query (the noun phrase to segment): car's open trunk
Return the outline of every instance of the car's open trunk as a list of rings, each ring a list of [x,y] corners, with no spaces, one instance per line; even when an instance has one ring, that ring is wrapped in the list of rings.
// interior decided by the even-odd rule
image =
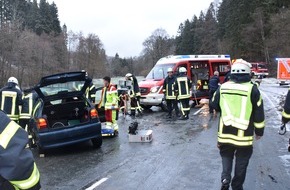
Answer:
[[[43,113],[44,117],[46,117],[50,128],[57,128],[71,126],[77,125],[81,123],[85,123],[85,122],[89,121],[89,111],[87,108],[86,102],[83,100],[78,99],[77,101],[73,100],[69,101],[63,101],[58,104],[54,105],[50,103],[46,103],[44,106]]]

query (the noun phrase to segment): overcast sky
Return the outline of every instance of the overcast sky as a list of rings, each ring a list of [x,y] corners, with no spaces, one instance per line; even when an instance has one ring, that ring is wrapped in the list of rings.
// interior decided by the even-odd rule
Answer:
[[[59,17],[61,25],[66,24],[69,30],[76,32],[82,31],[85,35],[89,33],[94,33],[98,35],[104,45],[107,55],[113,56],[117,53],[122,57],[138,56],[141,52],[143,48],[142,44],[145,39],[150,36],[155,29],[162,28],[166,30],[170,36],[176,36],[179,24],[183,22],[187,19],[192,19],[193,15],[199,15],[201,11],[206,11],[210,4],[214,0],[48,0],[50,3],[54,1],[58,7]]]

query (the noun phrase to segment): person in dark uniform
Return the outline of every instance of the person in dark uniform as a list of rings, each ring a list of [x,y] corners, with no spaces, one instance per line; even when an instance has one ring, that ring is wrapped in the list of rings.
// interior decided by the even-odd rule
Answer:
[[[140,99],[141,95],[137,79],[136,78],[133,74],[129,73],[128,72],[125,76],[125,79],[131,81],[132,83],[132,89],[129,90],[129,94],[131,101],[131,114],[129,114],[133,117],[135,117],[136,113],[136,110],[141,116],[142,114],[142,109],[140,103]]]
[[[290,120],[290,89],[289,89],[287,94],[284,106],[284,109],[282,113],[282,122],[283,124],[282,129],[285,130],[287,129],[283,129],[287,126],[285,126],[287,122],[288,123]],[[290,152],[290,139],[289,137],[288,151]]]
[[[209,83],[209,98],[210,100],[213,96],[213,95],[218,88],[219,86],[220,81],[219,78],[219,73],[220,72],[216,71],[214,72],[214,76],[210,78]],[[209,112],[212,113],[213,113],[213,109],[211,105],[209,105]]]
[[[41,188],[40,181],[40,175],[34,160],[33,155],[30,149],[26,148],[28,141],[28,136],[27,132],[23,129],[16,123],[9,118],[3,111],[0,111],[0,156],[1,160],[0,165],[0,190],[38,190]]]
[[[167,105],[168,113],[167,117],[170,118],[172,118],[172,110],[175,109],[176,116],[179,117],[179,111],[176,98],[174,91],[174,87],[176,78],[173,74],[173,69],[169,67],[167,71],[168,75],[165,79],[163,85],[163,92],[165,96],[166,103]]]
[[[18,85],[18,80],[14,77],[10,77],[8,80],[7,85],[0,90],[0,100],[1,110],[5,112],[8,116],[11,119],[16,122],[19,122],[20,111],[20,107],[21,107],[23,103],[22,98],[23,94]]]
[[[187,73],[187,69],[184,67],[180,67],[179,70],[179,74],[176,80],[174,87],[175,93],[177,96],[177,98],[180,102],[182,116],[178,119],[182,120],[186,120],[189,119],[189,114],[190,110],[189,101],[191,96],[190,91],[192,84],[191,80],[188,78]]]
[[[264,133],[265,121],[263,102],[262,98],[257,86],[251,83],[251,76],[250,78],[251,64],[243,60],[239,60],[231,67],[231,80],[221,85],[215,93],[210,103],[215,110],[221,112],[220,117],[218,133],[218,147],[219,147],[222,160],[223,172],[222,170],[221,181],[222,183],[221,190],[228,190],[231,184],[232,190],[242,190],[244,181],[245,181],[247,169],[253,150],[254,132],[256,136],[256,140],[259,140]],[[233,160],[235,157],[235,169],[233,179],[231,176],[233,165]]]
[[[225,71],[225,75],[223,83],[224,83],[230,80],[231,70],[231,66],[227,65],[229,66],[226,66]]]

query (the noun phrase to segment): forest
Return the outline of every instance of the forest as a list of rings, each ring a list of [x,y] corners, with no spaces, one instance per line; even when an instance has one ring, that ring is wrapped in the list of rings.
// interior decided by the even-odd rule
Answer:
[[[49,3],[45,0],[0,0],[0,86],[4,85],[9,76],[17,77],[22,87],[30,87],[36,84],[42,76],[62,72],[81,70],[87,70],[91,78],[99,78],[106,74],[112,76],[123,76],[128,72],[145,76],[161,57],[174,54],[230,54],[232,58],[242,58],[249,61],[267,62],[271,74],[275,73],[275,57],[289,57],[290,47],[290,0],[223,0],[217,7],[212,3],[206,11],[201,11],[199,15],[193,15],[191,19],[181,21],[175,36],[171,36],[162,28],[157,28],[143,42],[143,50],[138,56],[126,57],[120,57],[117,51],[114,57],[107,56],[103,43],[97,34],[91,33],[85,36],[82,32],[68,31],[66,25],[61,26],[58,16],[58,9],[55,3]]]

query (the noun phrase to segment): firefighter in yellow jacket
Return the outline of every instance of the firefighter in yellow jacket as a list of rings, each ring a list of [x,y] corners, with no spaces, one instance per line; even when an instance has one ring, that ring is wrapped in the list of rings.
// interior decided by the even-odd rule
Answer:
[[[125,76],[125,79],[131,81],[132,83],[132,87],[129,91],[130,100],[131,104],[131,111],[130,115],[134,118],[136,115],[136,110],[140,116],[141,114],[142,116],[142,109],[140,103],[141,94],[140,91],[137,79],[133,74],[129,73],[128,72]]]
[[[190,106],[189,104],[190,96],[191,98],[190,90],[192,86],[192,81],[188,78],[187,73],[187,69],[184,67],[180,67],[179,70],[179,74],[176,79],[174,89],[177,96],[177,98],[180,102],[181,111],[182,115],[179,119],[181,120],[185,120],[189,119]]]
[[[22,98],[22,92],[18,86],[18,80],[14,77],[10,77],[7,82],[7,85],[0,90],[0,100],[1,110],[5,112],[8,116],[11,119],[16,122],[20,121],[19,120],[20,112],[20,107],[21,107],[23,103]]]
[[[4,112],[0,111],[0,159],[1,157],[0,166],[0,190],[40,190],[40,175],[36,165],[32,154],[30,150],[26,148],[28,141],[28,137],[27,132],[23,129],[16,123],[9,118]]]
[[[251,70],[251,64],[243,60],[240,60],[231,66],[231,80],[221,85],[215,93],[210,103],[216,111],[221,111],[218,132],[218,145],[222,159],[222,163],[223,169],[221,177],[222,186],[221,190],[227,190],[231,184],[232,190],[239,190],[243,189],[243,184],[245,180],[247,167],[253,151],[254,133],[257,140],[263,136],[265,123],[264,116],[263,101],[257,86],[252,83],[250,74]],[[234,178],[231,177],[233,161],[235,156],[235,165]]]
[[[102,90],[102,95],[101,100],[99,104],[99,108],[102,107],[106,108],[105,109],[106,127],[102,129],[102,132],[103,136],[109,135],[112,134],[117,134],[118,132],[118,126],[117,122],[118,112],[118,101],[119,99],[117,90],[115,85],[111,84],[111,78],[107,76],[103,78],[104,86]]]

